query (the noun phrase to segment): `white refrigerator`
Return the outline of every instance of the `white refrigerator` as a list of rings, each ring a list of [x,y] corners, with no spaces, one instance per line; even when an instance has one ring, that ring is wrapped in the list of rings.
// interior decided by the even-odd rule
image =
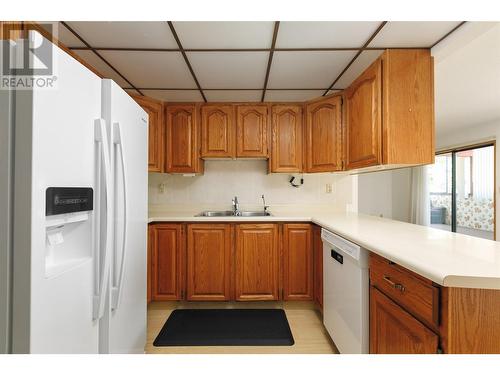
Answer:
[[[146,339],[146,279],[148,116],[132,98],[111,80],[103,80],[53,44],[53,61],[58,82],[55,88],[1,90],[0,172],[2,177],[0,185],[0,353],[143,353]],[[10,44],[12,65],[25,53],[20,40]],[[30,31],[29,42],[34,45],[39,44],[42,35]]]

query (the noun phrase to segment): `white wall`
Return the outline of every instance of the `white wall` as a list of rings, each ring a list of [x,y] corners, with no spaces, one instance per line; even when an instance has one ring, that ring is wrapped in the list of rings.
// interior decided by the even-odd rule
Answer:
[[[410,214],[410,198],[411,168],[407,168],[390,171],[382,171],[358,175],[358,212],[376,216],[380,216],[396,220],[409,222]]]
[[[205,171],[204,175],[192,177],[155,173],[149,173],[149,200],[150,208],[154,205],[167,205],[173,208],[181,208],[188,205],[193,206],[204,206],[217,208],[230,207],[232,197],[237,195],[242,206],[252,206],[261,205],[261,195],[265,194],[268,205],[304,205],[344,210],[349,203],[355,209],[357,199],[353,199],[355,186],[352,181],[357,177],[329,173],[309,174],[304,175],[304,185],[299,188],[292,188],[288,182],[290,174],[267,174],[267,161],[259,160],[249,160],[213,161],[205,161]],[[326,193],[326,183],[332,184],[332,193]],[[165,192],[161,194],[159,186],[161,182],[165,184]]]

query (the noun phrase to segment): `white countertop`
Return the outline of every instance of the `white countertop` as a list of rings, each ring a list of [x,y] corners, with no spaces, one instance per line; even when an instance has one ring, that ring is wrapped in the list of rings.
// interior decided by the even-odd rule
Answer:
[[[273,208],[269,209],[274,216],[266,217],[194,217],[204,209],[168,211],[150,211],[149,222],[274,222],[290,221],[312,222],[345,238],[365,248],[429,279],[442,286],[453,287],[500,289],[500,242],[492,241],[437,229],[355,213],[330,212],[320,209],[311,210],[296,208]]]

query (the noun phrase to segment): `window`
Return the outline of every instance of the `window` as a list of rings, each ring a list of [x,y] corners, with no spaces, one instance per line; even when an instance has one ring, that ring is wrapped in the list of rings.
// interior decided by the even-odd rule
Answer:
[[[431,226],[441,229],[494,240],[495,226],[495,202],[494,198],[495,184],[494,178],[495,158],[495,147],[493,143],[479,146],[454,150],[436,155],[435,164],[429,168],[429,185],[431,212]]]

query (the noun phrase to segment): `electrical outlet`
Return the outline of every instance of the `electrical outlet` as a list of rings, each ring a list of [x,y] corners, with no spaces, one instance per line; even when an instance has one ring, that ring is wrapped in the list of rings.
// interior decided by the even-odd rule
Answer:
[[[165,193],[166,189],[166,184],[163,182],[159,184],[158,187],[160,193],[163,194]]]
[[[326,186],[325,191],[326,189],[326,193],[332,193],[332,185],[331,183],[327,183]]]

